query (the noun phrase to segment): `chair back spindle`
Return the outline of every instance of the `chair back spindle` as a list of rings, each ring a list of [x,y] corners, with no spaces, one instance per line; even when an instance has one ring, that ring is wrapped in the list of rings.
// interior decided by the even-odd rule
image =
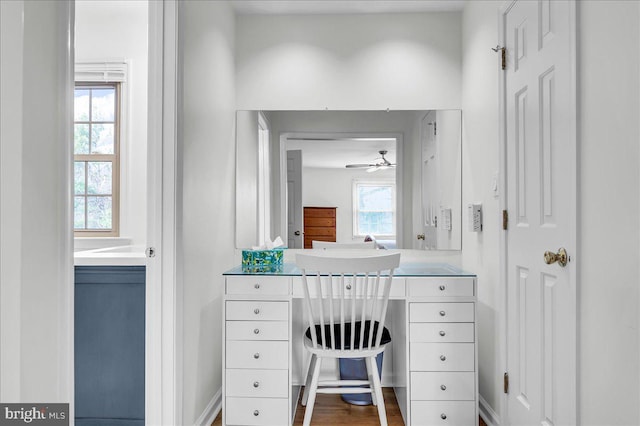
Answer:
[[[400,253],[354,256],[346,257],[333,257],[324,255],[298,254],[295,261],[302,271],[303,289],[306,302],[307,316],[313,348],[354,352],[377,348],[381,345],[393,273],[399,264]]]

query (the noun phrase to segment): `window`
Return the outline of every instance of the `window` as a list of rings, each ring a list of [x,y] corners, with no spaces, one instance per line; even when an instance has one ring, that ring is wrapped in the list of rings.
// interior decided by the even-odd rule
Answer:
[[[395,237],[396,222],[395,213],[395,182],[367,181],[354,181],[354,236],[360,237],[368,235],[376,237]]]
[[[119,212],[119,169],[120,83],[76,83],[74,95],[74,227],[76,236],[118,236]]]

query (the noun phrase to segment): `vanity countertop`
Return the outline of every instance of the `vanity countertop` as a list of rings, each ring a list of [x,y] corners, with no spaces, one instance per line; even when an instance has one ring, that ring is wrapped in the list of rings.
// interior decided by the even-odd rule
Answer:
[[[413,277],[438,276],[442,277],[453,276],[475,277],[477,275],[465,271],[455,266],[445,263],[414,262],[416,263],[402,263],[394,272],[394,277]],[[262,275],[285,276],[302,276],[302,271],[293,263],[283,263],[282,265],[273,267],[273,269],[265,271],[258,268],[254,270],[246,270],[241,266],[235,267],[223,273],[223,275],[233,276],[234,275]]]

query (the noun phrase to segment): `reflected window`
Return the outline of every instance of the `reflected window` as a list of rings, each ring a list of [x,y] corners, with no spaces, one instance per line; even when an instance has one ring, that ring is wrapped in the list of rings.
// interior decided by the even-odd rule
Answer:
[[[378,238],[394,238],[396,226],[396,206],[395,183],[390,181],[354,181],[353,190],[354,212],[354,237],[363,237],[368,235]]]
[[[119,159],[118,153],[119,105],[119,83],[77,83],[74,94],[74,229],[76,236],[118,236],[118,204],[119,194],[118,181]]]

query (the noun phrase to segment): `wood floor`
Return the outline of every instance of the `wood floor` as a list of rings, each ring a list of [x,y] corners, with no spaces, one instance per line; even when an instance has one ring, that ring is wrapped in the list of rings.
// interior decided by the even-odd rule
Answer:
[[[371,405],[367,406],[358,406],[346,403],[341,399],[340,395],[318,395],[316,401],[313,413],[312,425],[351,426],[379,426],[379,421],[376,407]],[[388,424],[390,426],[405,426],[392,388],[383,388]],[[304,408],[298,402],[294,426],[303,425]],[[211,426],[222,426],[221,415],[220,413]],[[482,419],[479,419],[478,426],[487,426]]]

